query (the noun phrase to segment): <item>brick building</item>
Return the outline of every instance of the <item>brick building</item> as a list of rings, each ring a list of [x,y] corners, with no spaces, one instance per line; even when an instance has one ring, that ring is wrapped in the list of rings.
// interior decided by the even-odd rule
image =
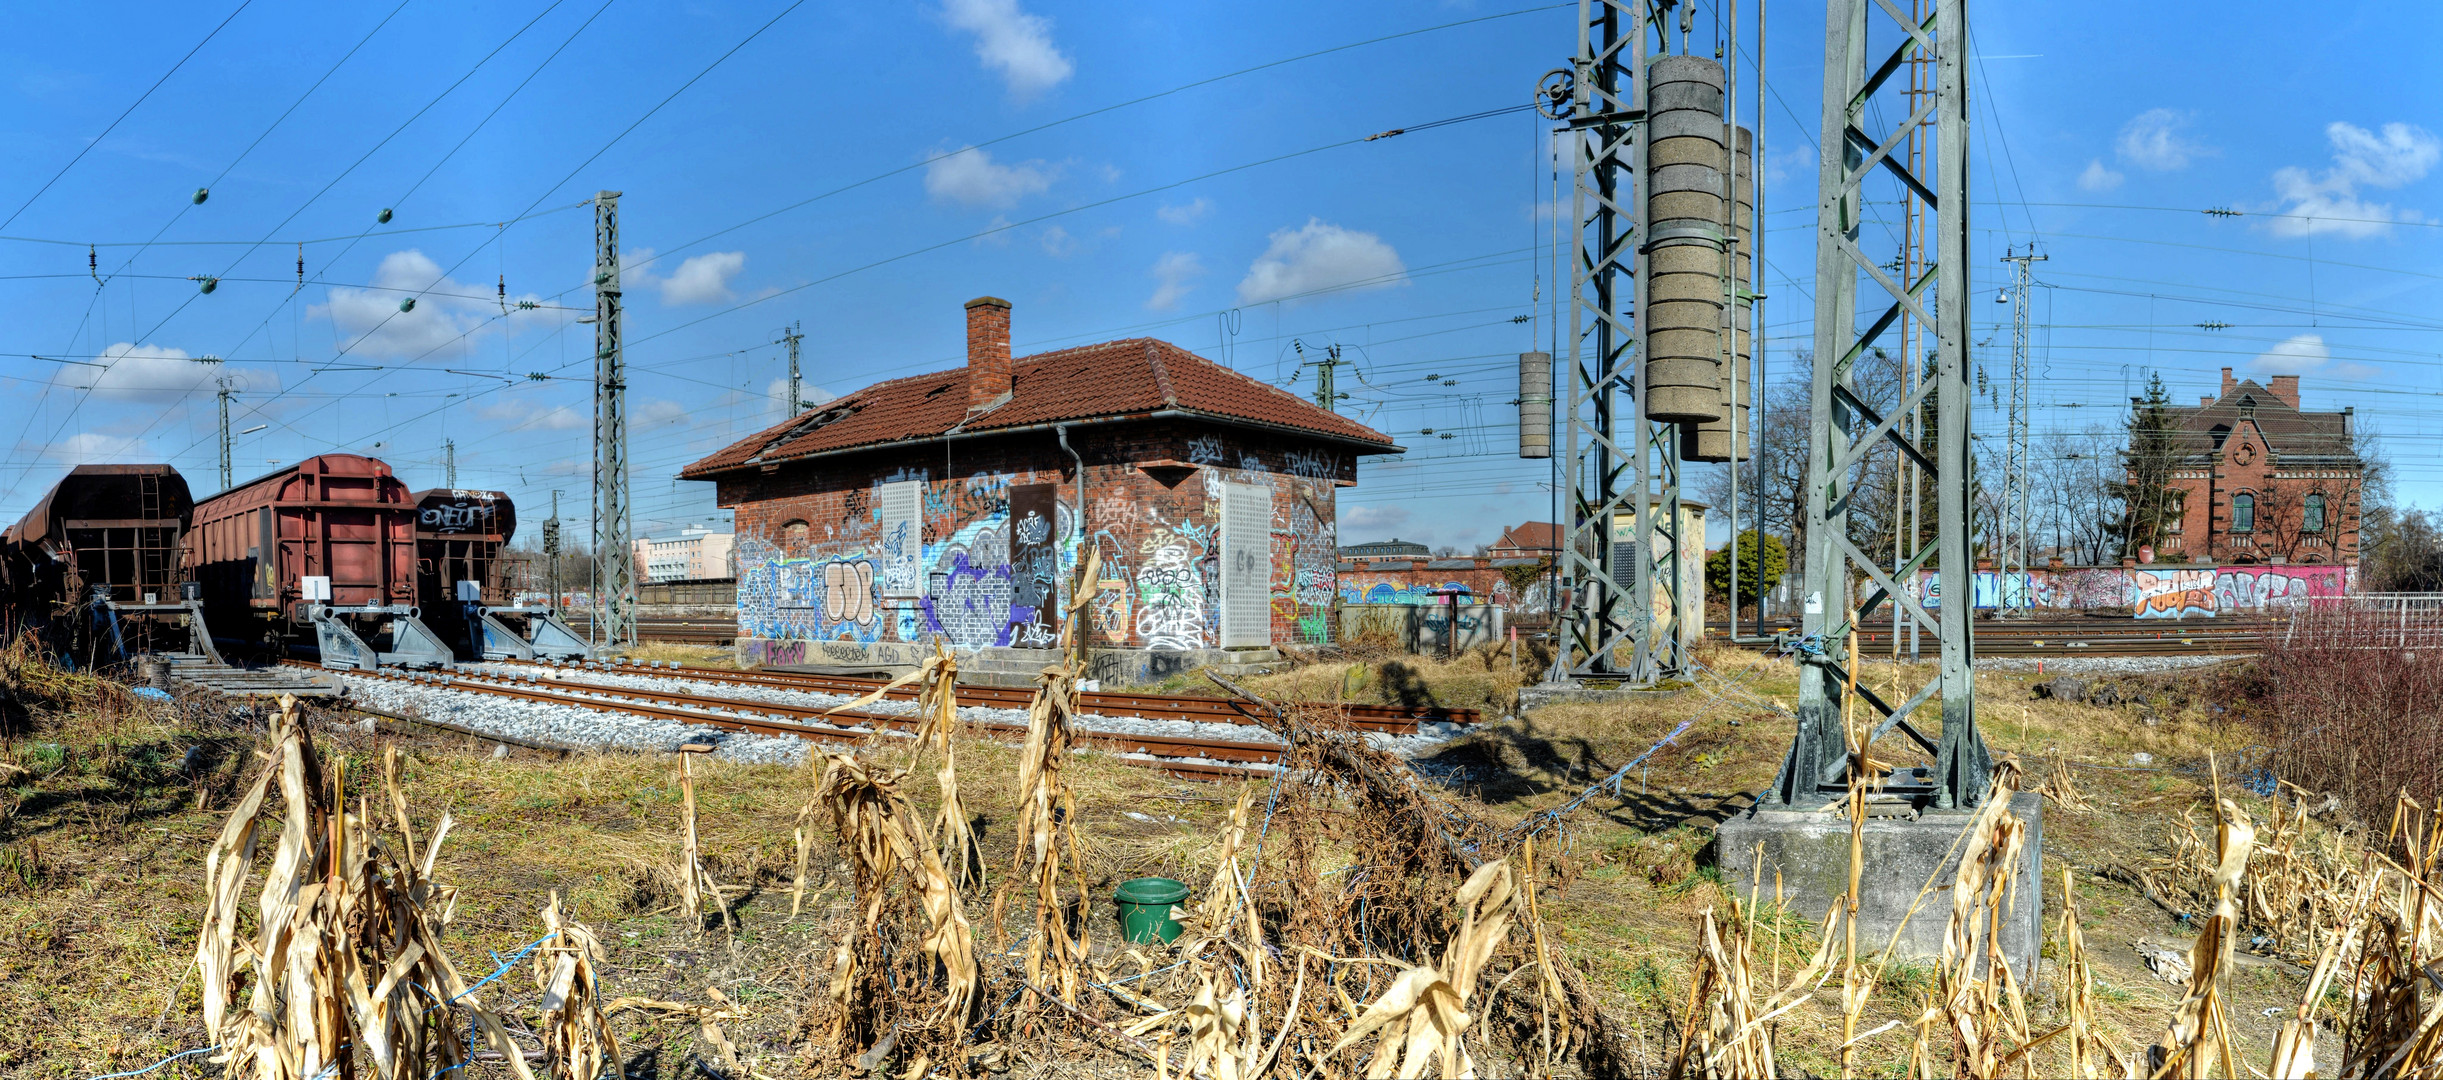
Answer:
[[[1556,558],[1560,552],[1561,530],[1557,523],[1529,521],[1506,529],[1501,537],[1490,546],[1487,553],[1495,558]]]
[[[2220,395],[2202,397],[2200,406],[2169,409],[2181,437],[2171,485],[2175,502],[2158,561],[2235,565],[2271,563],[2357,565],[2363,465],[2355,451],[2351,407],[2333,413],[2301,410],[2298,375],[2271,377],[2266,384],[2234,377],[2232,368],[2223,368]]]
[[[1326,639],[1335,585],[1336,488],[1354,484],[1358,456],[1402,452],[1386,435],[1157,339],[1130,339],[1011,358],[1008,302],[986,297],[967,304],[968,360],[962,369],[877,382],[687,466],[681,478],[715,482],[718,504],[735,510],[739,640],[747,659],[772,664],[909,664],[937,639],[1019,672],[1049,648],[1084,543],[1101,554],[1086,617],[1099,677],[1142,677],[1197,665],[1267,659],[1274,644]]]

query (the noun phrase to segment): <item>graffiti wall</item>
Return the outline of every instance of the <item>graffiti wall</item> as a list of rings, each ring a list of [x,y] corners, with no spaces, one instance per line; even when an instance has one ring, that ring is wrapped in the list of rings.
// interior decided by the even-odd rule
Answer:
[[[2314,598],[2345,596],[2354,589],[2354,568],[2331,565],[2258,565],[2211,567],[2146,566],[2036,568],[2023,575],[1981,569],[1973,574],[1974,602],[1979,609],[2019,605],[2061,610],[2128,609],[2136,618],[2196,618],[2284,609]],[[1940,607],[1940,592],[1934,571],[1923,571],[1916,586],[1929,607]]]
[[[1511,566],[1540,566],[1540,559],[1481,558],[1339,563],[1336,581],[1339,598],[1345,604],[1441,604],[1443,599],[1432,594],[1437,590],[1455,590],[1465,593],[1461,603],[1488,602],[1501,607],[1513,618],[1549,615],[1549,577],[1540,575],[1523,589],[1513,587],[1504,571]]]
[[[1235,599],[1269,615],[1275,643],[1328,641],[1335,588],[1335,489],[1354,480],[1354,461],[1338,450],[1251,447],[1229,435],[1128,436],[1106,430],[1092,439],[1070,436],[1086,463],[1082,514],[1077,473],[1048,438],[1038,454],[1012,440],[998,455],[963,449],[951,476],[928,467],[831,467],[827,473],[725,482],[720,501],[737,508],[738,610],[742,648],[781,663],[858,662],[825,650],[871,657],[874,647],[942,641],[955,648],[1055,648],[1061,612],[1085,551],[1097,554],[1097,572],[1081,615],[1095,647],[1185,651],[1220,647],[1221,484],[1256,484],[1270,504],[1259,555],[1269,569],[1265,589]],[[813,643],[814,652],[793,652],[789,642]]]

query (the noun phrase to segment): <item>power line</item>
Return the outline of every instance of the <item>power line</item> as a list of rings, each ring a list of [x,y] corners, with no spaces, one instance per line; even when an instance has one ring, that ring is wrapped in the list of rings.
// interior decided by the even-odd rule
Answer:
[[[251,0],[243,1],[227,16],[104,129],[6,219],[0,221],[0,230],[10,225],[97,145],[109,136],[111,132],[179,70],[223,29],[250,5]]]

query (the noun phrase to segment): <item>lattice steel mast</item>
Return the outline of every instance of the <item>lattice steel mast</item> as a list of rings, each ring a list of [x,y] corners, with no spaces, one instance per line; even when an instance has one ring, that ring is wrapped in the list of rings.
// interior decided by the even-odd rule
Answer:
[[[1885,702],[1862,684],[1856,689],[1874,725],[1865,746],[1897,728],[1934,759],[1932,768],[1895,774],[1884,790],[1923,792],[1936,807],[1970,806],[1983,796],[1991,761],[1976,727],[1972,675],[1970,386],[1967,324],[1968,242],[1965,0],[1935,0],[1933,17],[1912,26],[1885,0],[1828,0],[1819,192],[1813,370],[1801,617],[1804,652],[1796,738],[1769,798],[1783,803],[1814,804],[1843,784],[1848,757],[1841,712],[1847,637],[1884,602],[1901,604],[1939,637],[1941,666],[1935,677],[1900,703]],[[1937,492],[1933,538],[1908,552],[1897,574],[1881,568],[1850,531],[1849,508],[1857,472],[1868,453],[1887,441],[1918,466]],[[1885,171],[1926,204],[1935,257],[1914,281],[1898,281],[1859,247],[1864,180]],[[1914,317],[1933,339],[1932,376],[1904,390],[1887,416],[1855,392],[1852,368],[1905,313]],[[1903,112],[1896,128],[1876,136],[1866,133],[1867,104],[1908,59],[1923,51],[1935,58],[1934,92]],[[1939,617],[1897,584],[1930,564],[1938,570],[1942,598]],[[1934,142],[1931,177],[1922,176],[1894,156],[1912,132],[1926,132]],[[1940,698],[1940,740],[1927,737],[1906,719],[1917,707]],[[1898,46],[1871,68],[1867,65],[1869,20]],[[1860,275],[1881,309],[1863,331],[1855,329]],[[1896,425],[1930,404],[1934,429],[1911,441]],[[1865,580],[1868,596],[1853,604],[1851,581]]]
[[[635,602],[636,578],[631,537],[628,455],[617,209],[618,192],[602,191],[595,197],[597,258],[594,278],[596,295],[596,480],[598,495],[593,534],[598,587],[593,620],[603,644],[627,645],[636,643]]]
[[[2017,264],[2011,298],[2013,305],[2013,340],[2006,426],[2006,441],[1997,562],[2001,586],[1998,606],[2006,613],[2025,614],[2033,603],[2029,551],[2033,531],[2029,504],[2032,479],[2029,414],[2030,375],[2028,302],[2032,262],[2046,261],[2047,256],[2031,253],[2006,255],[2002,261]]]
[[[1660,501],[1667,520],[1677,525],[1677,435],[1671,426],[1648,423],[1641,410],[1643,370],[1634,353],[1639,237],[1646,233],[1643,165],[1645,10],[1636,0],[1580,0],[1579,43],[1572,68],[1547,76],[1542,88],[1548,117],[1566,120],[1573,161],[1573,249],[1564,460],[1572,499],[1559,559],[1567,637],[1549,674],[1554,681],[1608,675],[1649,682],[1683,667],[1674,636],[1654,633],[1655,544],[1614,542],[1615,520],[1628,510],[1635,538],[1642,539]],[[1649,472],[1649,456],[1661,454],[1659,501]],[[1624,670],[1614,654],[1625,645],[1631,656]],[[1668,582],[1677,585],[1676,563],[1666,567]],[[1676,540],[1660,546],[1676,561]]]

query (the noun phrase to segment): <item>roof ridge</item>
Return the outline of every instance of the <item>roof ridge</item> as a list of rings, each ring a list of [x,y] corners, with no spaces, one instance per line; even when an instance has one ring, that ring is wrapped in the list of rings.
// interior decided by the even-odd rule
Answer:
[[[1159,345],[1170,344],[1149,337],[1142,339],[1145,356],[1153,378],[1166,406],[1176,409],[1180,407],[1179,399],[1170,377],[1170,372],[1163,359]]]

